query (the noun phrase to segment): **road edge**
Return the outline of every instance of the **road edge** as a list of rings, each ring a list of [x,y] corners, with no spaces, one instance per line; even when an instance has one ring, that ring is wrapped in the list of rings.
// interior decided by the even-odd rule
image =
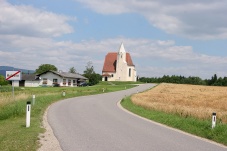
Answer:
[[[44,116],[43,114],[42,126],[45,130],[45,132],[44,133],[40,133],[38,137],[39,139],[38,143],[39,141],[40,148],[37,149],[37,151],[63,151],[60,146],[59,142],[55,136],[51,127],[48,122],[48,116],[47,116],[49,108],[52,106],[50,105],[45,111]]]
[[[206,142],[222,147],[227,149],[227,146],[224,145],[213,141],[208,139],[197,136],[183,131],[178,129],[174,128],[171,127],[157,122],[151,120],[138,115],[132,112],[131,112],[123,107],[121,104],[121,102],[123,99],[117,102],[118,109],[119,108],[125,112],[131,115],[139,118],[146,121],[156,125],[164,127],[177,132],[187,135],[191,137],[195,137],[193,138],[199,139]]]

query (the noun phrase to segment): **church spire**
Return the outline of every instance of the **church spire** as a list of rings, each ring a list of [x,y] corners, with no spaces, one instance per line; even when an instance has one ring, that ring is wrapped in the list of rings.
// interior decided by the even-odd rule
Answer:
[[[119,51],[119,53],[122,52],[120,53],[125,53],[126,52],[122,41]]]

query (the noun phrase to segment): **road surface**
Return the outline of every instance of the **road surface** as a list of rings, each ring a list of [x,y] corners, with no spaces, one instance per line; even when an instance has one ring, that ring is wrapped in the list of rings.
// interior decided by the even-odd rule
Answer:
[[[48,121],[52,128],[61,146],[62,150],[67,151],[227,151],[227,148],[208,141],[181,132],[167,127],[156,124],[129,114],[118,107],[117,104],[122,98],[131,94],[143,91],[155,86],[151,84],[145,84],[134,88],[117,92],[107,93],[97,95],[72,98],[58,102],[52,105],[48,111]]]

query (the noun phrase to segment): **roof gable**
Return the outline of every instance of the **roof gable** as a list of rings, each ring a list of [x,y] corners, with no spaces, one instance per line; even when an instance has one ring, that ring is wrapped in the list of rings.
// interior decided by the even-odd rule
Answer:
[[[112,52],[110,53],[109,53],[106,55],[104,63],[102,72],[116,72],[116,68],[117,56],[117,52]],[[126,61],[128,66],[134,66],[133,62],[132,61],[131,57],[129,53],[126,53]]]

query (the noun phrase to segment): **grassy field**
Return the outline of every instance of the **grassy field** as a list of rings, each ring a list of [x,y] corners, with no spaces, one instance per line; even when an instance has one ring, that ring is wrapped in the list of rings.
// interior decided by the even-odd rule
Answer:
[[[126,98],[121,102],[122,106],[131,111],[139,115],[144,117],[164,124],[184,131],[202,137],[227,145],[227,122],[226,118],[227,114],[227,106],[226,108],[227,100],[227,87],[196,86],[192,85],[170,84],[166,84],[164,83],[159,85],[154,88],[144,92],[135,94],[130,97]],[[217,112],[217,118],[218,118],[216,127],[213,130],[211,127],[211,116],[213,112]]]
[[[39,148],[38,137],[39,134],[45,131],[41,125],[44,112],[49,105],[57,101],[62,100],[68,98],[89,95],[97,94],[116,91],[131,88],[135,86],[128,83],[108,83],[103,82],[99,85],[88,87],[48,87],[26,88],[19,88],[15,89],[15,99],[12,98],[12,87],[0,87],[0,149],[2,151],[35,151]],[[27,129],[25,125],[26,107],[26,102],[32,100],[33,93],[36,96],[35,103],[32,107],[31,112],[31,126]],[[65,91],[66,96],[62,96],[62,91]]]

